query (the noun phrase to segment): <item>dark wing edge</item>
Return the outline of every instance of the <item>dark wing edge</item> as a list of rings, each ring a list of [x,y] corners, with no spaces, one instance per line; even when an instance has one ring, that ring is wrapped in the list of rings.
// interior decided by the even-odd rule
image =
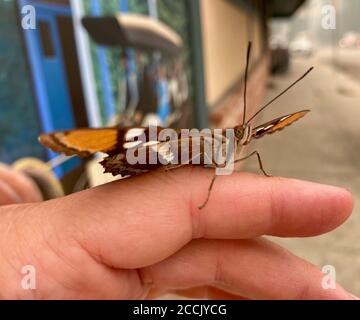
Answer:
[[[68,146],[67,146],[60,141],[57,136],[58,133],[52,133],[48,134],[43,134],[39,135],[38,139],[41,144],[47,148],[48,148],[57,153],[63,153],[68,156],[78,155],[78,156],[82,157],[86,157],[91,155],[91,153],[86,151],[80,152],[77,150]]]
[[[257,139],[262,137],[267,134],[271,134],[273,133],[281,130],[295,122],[305,116],[311,110],[303,110],[298,112],[277,118],[259,126],[254,128],[252,131],[252,138],[253,138]]]
[[[115,128],[82,128],[78,129],[61,131],[57,131],[49,133],[44,133],[39,135],[38,139],[41,144],[55,152],[59,153],[63,153],[68,156],[77,155],[81,157],[86,157],[94,154],[100,152],[108,153],[117,147],[119,129]],[[100,133],[98,146],[94,145],[94,143],[87,143],[96,140],[98,132]],[[102,146],[102,142],[107,135],[110,137],[111,144],[107,140]]]
[[[100,163],[104,169],[104,173],[110,173],[114,176],[121,175],[119,176],[125,177],[130,176],[134,176],[150,171],[148,170],[139,168],[135,168],[127,163],[124,159],[124,155],[122,154],[117,154],[119,155],[108,156],[103,159]]]

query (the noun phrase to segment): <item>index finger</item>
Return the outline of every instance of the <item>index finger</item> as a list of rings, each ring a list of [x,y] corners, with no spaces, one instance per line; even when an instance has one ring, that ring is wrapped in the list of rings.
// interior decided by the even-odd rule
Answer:
[[[219,177],[215,185],[209,202],[203,210],[198,209],[206,195],[212,172],[211,170],[185,168],[166,173],[157,172],[97,187],[47,204],[56,210],[69,211],[68,217],[72,221],[66,220],[66,230],[75,233],[78,241],[95,257],[116,267],[129,268],[143,267],[162,260],[175,252],[194,238],[231,239],[239,239],[256,237],[264,234],[280,236],[311,236],[329,231],[343,222],[349,215],[352,209],[352,197],[347,191],[335,187],[295,180],[279,178],[270,178],[242,173],[235,173],[230,176]],[[57,201],[62,201],[61,207]]]

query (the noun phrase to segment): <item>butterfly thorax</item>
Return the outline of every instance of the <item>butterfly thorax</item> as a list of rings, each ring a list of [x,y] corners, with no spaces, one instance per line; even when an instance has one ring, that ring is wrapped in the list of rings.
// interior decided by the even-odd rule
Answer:
[[[252,136],[252,128],[250,124],[245,124],[241,125],[234,127],[234,133],[236,141],[238,145],[244,145],[248,144],[251,140]]]

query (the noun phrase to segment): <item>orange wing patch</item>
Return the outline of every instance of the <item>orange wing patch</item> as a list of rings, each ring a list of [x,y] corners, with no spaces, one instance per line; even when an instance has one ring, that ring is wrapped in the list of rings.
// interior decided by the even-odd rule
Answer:
[[[269,129],[268,133],[272,133],[276,131],[280,130],[298,120],[304,116],[310,111],[308,110],[304,110],[291,115],[289,115],[280,120],[279,122]]]
[[[39,140],[44,146],[49,148],[56,152],[62,152],[68,155],[72,155],[87,156],[99,152],[107,153],[116,148],[118,137],[118,130],[113,128],[107,128],[103,129],[82,129],[58,132],[40,135]]]
[[[261,137],[265,135],[266,134],[271,134],[277,131],[281,130],[285,127],[290,125],[294,122],[298,120],[308,113],[311,110],[304,110],[288,115],[275,119],[255,128],[252,133],[252,137],[256,139]]]

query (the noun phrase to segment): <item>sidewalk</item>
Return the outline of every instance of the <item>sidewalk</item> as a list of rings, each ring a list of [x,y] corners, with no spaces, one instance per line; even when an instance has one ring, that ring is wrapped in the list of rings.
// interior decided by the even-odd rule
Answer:
[[[260,152],[266,170],[274,175],[303,179],[344,187],[352,191],[355,198],[355,208],[352,216],[343,226],[327,235],[308,239],[273,239],[296,254],[321,267],[325,265],[333,265],[336,269],[336,278],[348,291],[360,296],[360,208],[358,204],[360,199],[360,75],[351,74],[334,69],[330,61],[320,54],[311,58],[298,58],[292,61],[292,68],[287,76],[270,78],[271,85],[268,90],[267,101],[311,66],[315,65],[315,70],[305,79],[287,94],[276,102],[258,119],[257,123],[300,110],[311,108],[312,112],[298,122],[280,132],[262,139],[251,145]],[[243,171],[258,172],[256,161],[250,160],[243,165]],[[348,69],[350,59],[346,59]]]

